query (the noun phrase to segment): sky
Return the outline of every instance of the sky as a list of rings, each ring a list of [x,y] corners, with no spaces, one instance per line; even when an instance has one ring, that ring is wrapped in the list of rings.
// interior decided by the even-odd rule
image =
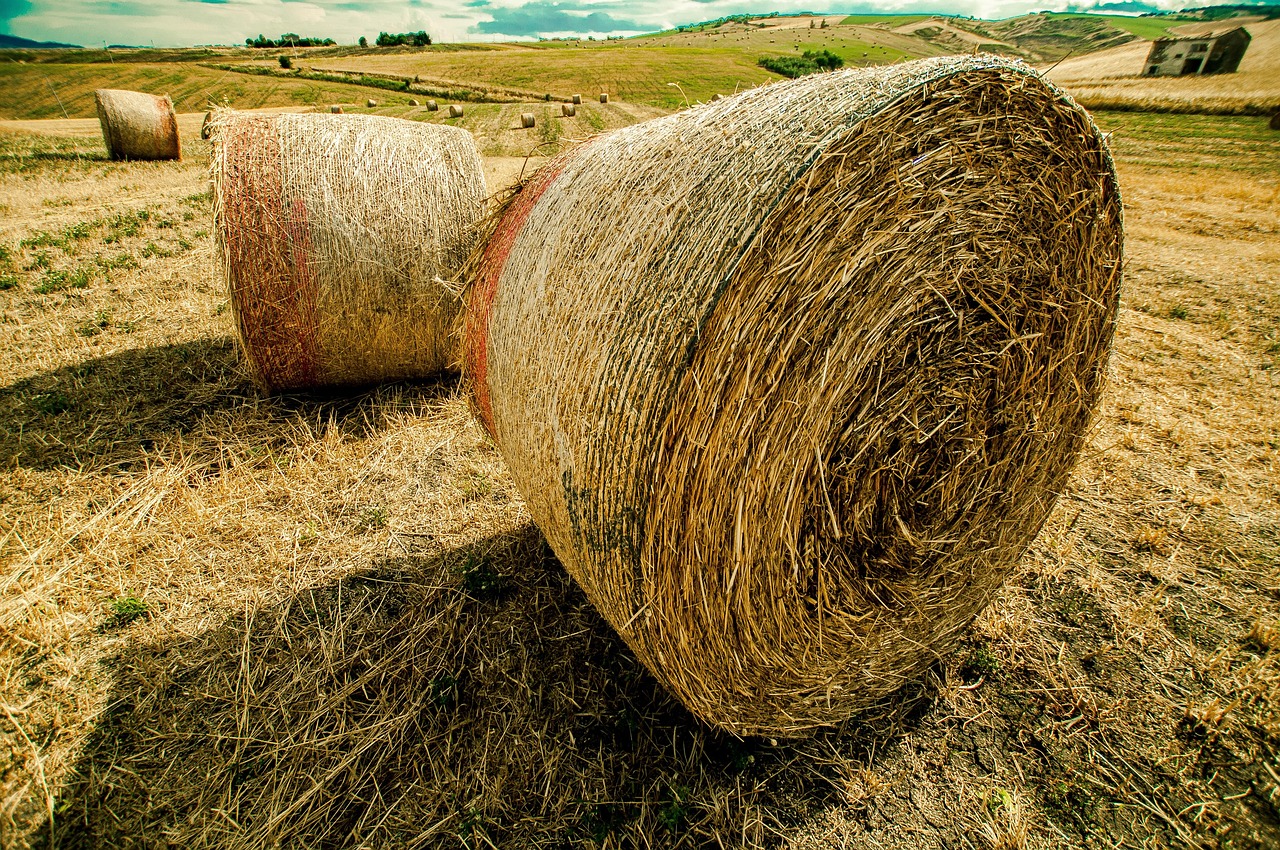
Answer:
[[[379,32],[429,32],[436,41],[490,41],[578,35],[583,36],[632,35],[744,12],[893,13],[927,12],[1002,18],[1039,10],[1114,11],[1172,10],[1207,3],[1184,0],[877,0],[822,5],[815,0],[653,0],[644,4],[602,0],[311,0],[0,0],[0,33],[33,39],[91,46],[109,44],[184,46],[203,44],[240,44],[259,33],[274,38],[288,31],[353,44],[362,34],[372,42]]]

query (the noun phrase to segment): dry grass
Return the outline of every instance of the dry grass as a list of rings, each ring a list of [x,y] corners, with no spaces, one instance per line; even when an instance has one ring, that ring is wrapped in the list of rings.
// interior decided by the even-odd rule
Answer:
[[[286,846],[715,847],[982,847],[1027,828],[1027,848],[1167,845],[1272,848],[1280,841],[1280,658],[1271,637],[1280,618],[1280,240],[1280,154],[1274,134],[1242,141],[1240,119],[1100,115],[1103,129],[1116,129],[1131,262],[1102,418],[1055,512],[995,603],[882,725],[857,723],[795,743],[741,742],[702,727],[660,690],[547,552],[497,455],[450,386],[402,384],[347,399],[259,398],[238,363],[225,296],[215,278],[198,114],[183,124],[188,163],[110,163],[95,127],[78,139],[0,134],[0,236],[16,286],[0,291],[0,705],[0,844],[48,846],[48,810],[65,847],[238,846],[269,836]],[[45,270],[23,268],[42,253],[62,272],[132,257],[95,275],[88,287],[36,294]],[[1185,716],[1216,699],[1228,706],[1214,736],[1199,733]],[[1189,151],[1191,135],[1204,153],[1188,167],[1168,150]],[[43,231],[57,243],[19,247]]]

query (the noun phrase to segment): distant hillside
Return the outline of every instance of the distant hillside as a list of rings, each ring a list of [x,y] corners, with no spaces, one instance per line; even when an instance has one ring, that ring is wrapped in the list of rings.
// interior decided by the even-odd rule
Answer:
[[[65,48],[79,48],[81,45],[68,44],[53,42],[42,42],[4,34],[0,34],[0,49],[42,49]]]

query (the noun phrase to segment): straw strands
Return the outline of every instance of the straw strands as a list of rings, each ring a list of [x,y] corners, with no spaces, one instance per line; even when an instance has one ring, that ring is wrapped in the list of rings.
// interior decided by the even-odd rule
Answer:
[[[181,158],[180,145],[176,116],[171,99],[167,96],[158,96],[132,91],[101,89],[95,91],[96,107],[109,156],[116,160],[177,160]]]
[[[463,130],[375,116],[308,114],[254,115],[227,111],[215,116],[212,162],[217,250],[247,359],[259,385],[270,391],[426,376],[455,366],[452,329],[461,301],[443,280],[472,250],[486,192],[480,158],[472,137]]]
[[[738,734],[789,734],[836,722],[874,706],[941,657],[989,601],[1046,519],[1078,454],[1101,392],[1117,311],[1122,259],[1121,208],[1111,155],[1087,114],[1023,64],[990,57],[955,57],[817,75],[776,84],[602,136],[568,151],[537,174],[512,200],[472,265],[464,357],[478,414],[499,447],[530,510],[562,562],[647,667],[696,715]]]

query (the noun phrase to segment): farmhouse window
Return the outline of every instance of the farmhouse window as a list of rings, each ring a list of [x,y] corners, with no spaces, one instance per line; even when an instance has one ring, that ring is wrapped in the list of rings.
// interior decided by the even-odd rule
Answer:
[[[1201,52],[1205,52],[1207,48],[1207,44],[1194,44],[1191,48],[1191,52],[1196,53]]]

